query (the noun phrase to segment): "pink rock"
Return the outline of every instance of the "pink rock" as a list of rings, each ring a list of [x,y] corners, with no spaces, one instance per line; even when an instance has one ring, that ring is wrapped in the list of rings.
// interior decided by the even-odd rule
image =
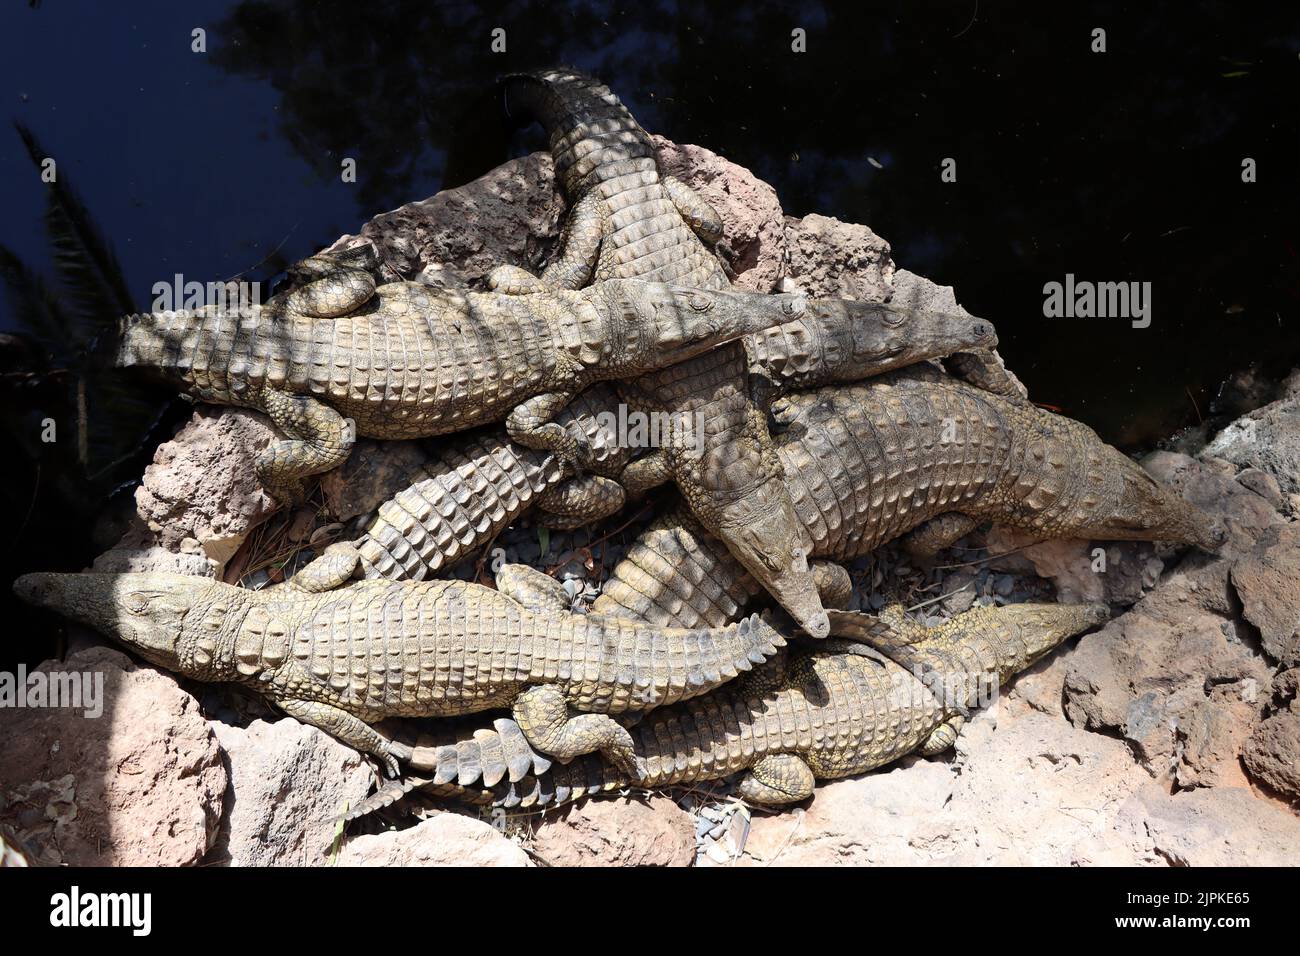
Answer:
[[[163,671],[137,666],[125,655],[108,647],[95,647],[72,654],[62,666],[48,661],[39,670],[47,674],[68,671],[103,675],[102,715],[88,718],[81,709],[53,708],[7,710],[6,743],[0,754],[0,789],[5,797],[0,815],[39,862],[75,865],[175,866],[199,863],[212,845],[222,812],[227,777],[217,742],[194,697]]]
[[[760,293],[772,291],[784,273],[786,237],[783,215],[775,190],[746,169],[700,146],[678,145],[661,136],[651,136],[656,149],[656,159],[663,174],[677,177],[693,189],[717,211],[724,224],[724,234],[736,256],[732,266],[737,275],[735,286]]]
[[[815,297],[835,297],[872,301],[887,301],[893,293],[894,266],[888,243],[865,226],[843,222],[832,217],[811,214],[800,219],[787,217],[785,221],[787,255],[786,274],[802,290]]]
[[[137,512],[158,546],[167,551],[199,555],[211,563],[215,575],[254,528],[281,506],[262,489],[254,471],[257,456],[270,442],[280,438],[266,417],[245,409],[202,406],[172,439],[160,445],[136,492]]]
[[[408,866],[511,867],[532,865],[526,853],[517,845],[489,824],[456,812],[442,812],[408,829],[356,836],[346,841],[338,857],[338,864],[349,866]]]
[[[533,835],[533,850],[539,860],[554,866],[690,866],[695,856],[695,831],[693,818],[667,797],[653,796],[646,800],[628,799],[603,799],[591,800],[542,818]]]

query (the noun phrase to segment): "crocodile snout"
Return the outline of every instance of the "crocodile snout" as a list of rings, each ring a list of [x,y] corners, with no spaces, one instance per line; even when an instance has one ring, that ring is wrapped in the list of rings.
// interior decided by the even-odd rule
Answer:
[[[977,340],[984,340],[993,336],[994,332],[993,327],[990,323],[982,321],[975,321],[972,326],[972,332]]]
[[[1198,544],[1205,549],[1211,552],[1218,552],[1228,540],[1229,534],[1225,525],[1217,520],[1205,527],[1204,531]]]

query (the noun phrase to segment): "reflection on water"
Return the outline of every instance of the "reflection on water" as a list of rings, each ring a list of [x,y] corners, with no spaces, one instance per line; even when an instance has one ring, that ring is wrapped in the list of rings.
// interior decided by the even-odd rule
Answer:
[[[194,280],[267,279],[378,212],[463,182],[542,143],[537,131],[511,132],[500,111],[492,80],[511,69],[568,63],[600,74],[649,130],[716,150],[774,185],[788,215],[818,212],[869,225],[892,242],[898,265],[954,286],[966,307],[997,322],[1006,356],[1037,398],[1087,421],[1113,442],[1144,445],[1205,413],[1223,376],[1254,361],[1276,373],[1300,358],[1295,326],[1300,280],[1294,173],[1300,11],[1202,3],[1195,11],[1117,10],[1105,18],[1108,52],[1090,52],[1092,23],[1028,1],[974,14],[962,5],[857,4],[843,10],[765,2],[707,10],[673,4],[340,3],[202,0],[192,4],[7,5],[0,10],[1,70],[12,119],[24,124],[84,205],[62,209],[18,134],[0,130],[1,241],[6,292],[0,343],[10,461],[3,486],[14,567],[81,567],[95,551],[89,529],[111,488],[139,473],[156,439],[150,423],[182,414],[156,396],[120,389],[95,371],[94,336],[177,273]],[[1043,317],[1043,286],[1069,274],[1085,280],[1152,283],[1152,325],[1138,330],[1125,320]],[[37,426],[52,417],[62,430],[56,444],[41,443]],[[807,31],[807,53],[790,52],[792,28]],[[1258,183],[1241,182],[1243,158],[1257,161]],[[506,29],[506,53],[490,53],[491,31]],[[356,160],[357,182],[341,181],[340,163]],[[944,159],[955,160],[956,182],[940,182]]]

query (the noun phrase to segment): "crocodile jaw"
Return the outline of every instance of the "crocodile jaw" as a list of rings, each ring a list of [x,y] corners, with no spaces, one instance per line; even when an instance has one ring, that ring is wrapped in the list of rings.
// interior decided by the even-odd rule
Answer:
[[[177,647],[185,615],[203,589],[198,586],[210,584],[207,579],[160,573],[101,574],[91,573],[72,574],[41,572],[23,575],[13,585],[15,595],[28,603],[55,611],[63,616],[93,628],[126,644],[151,661],[174,670],[178,668]]]

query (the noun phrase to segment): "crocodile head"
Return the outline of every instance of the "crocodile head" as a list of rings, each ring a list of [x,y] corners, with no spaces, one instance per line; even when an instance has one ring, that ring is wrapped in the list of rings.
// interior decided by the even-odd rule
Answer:
[[[976,613],[986,614],[997,653],[1000,683],[1038,662],[1066,639],[1107,622],[1110,617],[1110,607],[1098,602],[1076,604],[1026,603],[978,609]],[[953,622],[962,622],[963,615],[949,619]]]
[[[1083,487],[1066,519],[1069,526],[1065,531],[1073,536],[1105,540],[1155,540],[1191,544],[1211,552],[1218,551],[1227,540],[1227,531],[1221,522],[1185,500],[1172,489],[1158,482],[1137,463],[1116,449],[1096,439],[1084,461],[1077,463]]]
[[[88,573],[31,573],[18,578],[13,587],[15,594],[28,603],[49,609],[112,637],[135,650],[144,658],[168,669],[185,672],[180,653],[182,631],[187,615],[198,606],[209,610],[213,590],[224,587],[209,579],[195,576],[151,572],[114,574]]]
[[[828,356],[833,356],[832,381],[854,381],[927,360],[966,351],[991,349],[997,347],[998,339],[992,323],[970,316],[924,309],[898,308],[880,303],[818,298],[809,302],[808,313]]]
[[[636,280],[607,280],[589,288],[591,300],[617,332],[611,336],[610,348],[618,365],[632,372],[646,372],[671,366],[741,337],[799,317],[806,311],[807,299],[800,295],[766,295],[723,290],[690,289]]]
[[[807,530],[798,519],[779,481],[768,481],[743,498],[730,503],[719,519],[719,529],[726,541],[728,549],[807,634],[820,640],[829,634],[830,622],[819,595],[815,578],[808,561],[812,543]]]

